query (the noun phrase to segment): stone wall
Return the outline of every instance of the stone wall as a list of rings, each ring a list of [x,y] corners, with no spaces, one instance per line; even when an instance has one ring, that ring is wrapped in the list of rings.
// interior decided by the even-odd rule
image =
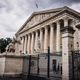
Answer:
[[[0,55],[0,75],[4,74],[5,64],[5,57],[2,55]]]
[[[15,56],[8,56],[6,57],[5,66],[5,75],[6,73],[11,74],[18,74],[22,73],[22,68],[23,62],[23,58],[18,56],[19,57]]]
[[[25,57],[18,55],[9,55],[11,54],[8,55],[4,54],[6,55],[1,54],[3,55],[0,55],[0,75],[10,75],[21,74],[23,69],[23,58]]]

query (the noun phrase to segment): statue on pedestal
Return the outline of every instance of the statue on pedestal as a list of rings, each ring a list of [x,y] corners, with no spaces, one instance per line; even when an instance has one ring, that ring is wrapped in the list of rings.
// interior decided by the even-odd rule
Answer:
[[[6,52],[9,52],[12,53],[10,52],[15,53],[15,45],[16,43],[21,44],[20,41],[19,41],[14,38],[13,39],[11,43],[8,44],[10,45],[7,45],[6,50]]]

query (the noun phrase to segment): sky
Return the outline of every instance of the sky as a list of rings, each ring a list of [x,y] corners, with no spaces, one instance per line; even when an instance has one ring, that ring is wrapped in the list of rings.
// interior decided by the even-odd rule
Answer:
[[[80,0],[0,0],[0,38],[11,37],[13,37],[15,34],[27,19],[32,13],[40,10],[52,9],[61,7],[66,6],[67,6],[79,12],[80,12]],[[38,7],[37,9],[36,4],[37,2]]]

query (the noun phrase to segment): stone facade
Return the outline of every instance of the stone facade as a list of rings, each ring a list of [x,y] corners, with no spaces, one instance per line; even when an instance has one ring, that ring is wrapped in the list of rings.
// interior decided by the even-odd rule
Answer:
[[[20,45],[18,44],[16,48],[17,53],[21,53],[19,52],[30,54],[34,54],[34,49],[37,50],[38,50],[38,47],[42,52],[46,52],[46,51],[49,45],[51,53],[57,52],[57,53],[61,51],[62,51],[62,34],[60,30],[64,27],[69,26],[71,26],[76,30],[74,34],[74,46],[76,50],[77,48],[77,43],[79,43],[80,45],[79,38],[80,40],[79,30],[75,27],[78,22],[79,24],[80,20],[80,14],[77,12],[67,7],[64,7],[62,8],[49,10],[37,12],[34,12],[25,23],[24,25],[23,23],[23,25],[16,34],[16,38],[21,41],[22,44]]]
[[[19,30],[16,34],[16,38],[22,42],[21,46],[16,47],[16,51],[17,51],[19,55],[20,53],[21,52],[28,55],[34,55],[38,54],[34,51],[43,52],[41,53],[46,53],[49,46],[50,48],[50,53],[54,54],[58,54],[59,55],[61,51],[62,53],[62,79],[65,80],[70,80],[70,79],[69,75],[71,74],[70,71],[71,67],[69,66],[71,66],[69,62],[71,61],[69,60],[71,60],[69,56],[70,56],[70,52],[68,51],[80,49],[80,34],[79,36],[80,31],[79,24],[77,27],[79,28],[76,28],[76,26],[79,22],[80,24],[80,13],[76,12],[76,11],[71,9],[67,7],[63,7],[61,8],[55,9],[42,11],[38,12],[34,12],[25,23]],[[40,66],[46,67],[44,65],[47,65],[45,64]],[[45,63],[45,59],[44,62]]]
[[[14,55],[8,54],[10,55],[3,54],[1,55],[0,56],[0,76],[3,75],[14,75],[18,74],[18,75],[22,73],[23,67],[23,58],[25,57],[18,55]]]

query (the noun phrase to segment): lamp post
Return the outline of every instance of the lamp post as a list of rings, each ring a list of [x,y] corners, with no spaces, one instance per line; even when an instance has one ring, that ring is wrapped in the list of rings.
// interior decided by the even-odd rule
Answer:
[[[38,55],[37,66],[37,75],[39,75],[39,53]]]
[[[73,49],[73,45],[71,43],[71,51],[72,63],[72,80],[74,80],[74,54],[75,56]]]
[[[76,65],[77,69],[77,72],[76,77],[77,75],[77,80],[78,80],[78,61],[79,49],[79,43],[77,41],[77,50],[75,51],[72,50],[71,53],[72,51],[72,80],[75,80],[75,76],[74,73],[75,73],[74,69],[75,63],[74,65],[75,59],[76,57],[76,63],[77,67]]]
[[[28,75],[30,75],[31,69],[31,55],[29,55],[29,62],[28,71]]]
[[[48,56],[48,60],[47,63],[48,61],[47,66],[47,76],[49,79],[50,75],[50,47],[48,47],[48,54],[47,58]]]
[[[79,43],[77,41],[77,80],[78,80],[78,61],[79,49]]]
[[[72,80],[74,80],[74,55],[73,51],[71,51],[72,53]]]

